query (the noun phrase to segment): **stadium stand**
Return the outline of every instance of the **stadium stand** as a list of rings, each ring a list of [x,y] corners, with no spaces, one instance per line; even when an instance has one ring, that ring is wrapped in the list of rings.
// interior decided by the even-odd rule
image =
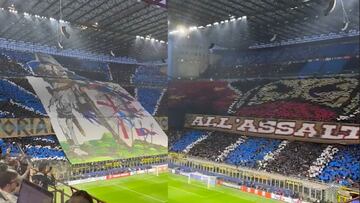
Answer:
[[[245,142],[241,144],[230,153],[227,157],[225,161],[225,162],[230,164],[248,167],[255,168],[257,168],[258,162],[264,159],[264,156],[270,152],[274,151],[279,145],[281,141],[280,140],[261,138],[254,138],[248,137],[245,141]]]
[[[202,78],[223,79],[228,79],[251,78],[265,77],[284,76],[289,76],[294,75],[294,73],[300,72],[301,68],[304,66],[305,62],[293,62],[295,63],[278,64],[274,64],[242,65],[238,65],[226,67],[211,67],[205,70],[201,75]]]
[[[164,89],[163,91],[163,95],[158,105],[157,111],[156,112],[156,116],[168,116],[168,97],[169,95],[167,89]]]
[[[345,186],[350,186],[359,188],[360,178],[360,145],[354,145],[352,146],[338,146],[339,150],[333,157],[332,159],[325,167],[317,178],[322,181],[327,182],[333,182],[338,183]]]
[[[30,69],[25,68],[24,65],[17,62],[16,59],[13,59],[6,55],[2,52],[0,52],[0,65],[2,68],[0,69],[0,73],[1,75],[10,76],[14,76],[29,75],[31,74],[29,70]]]
[[[320,156],[322,152],[327,146],[315,143],[307,143],[305,144],[301,142],[290,142],[274,159],[274,160],[268,163],[265,168],[266,171],[279,173],[290,176],[304,177],[308,177],[308,171],[313,162]]]
[[[0,53],[4,56],[6,56],[9,60],[17,63],[23,65],[21,66],[25,66],[27,62],[34,60],[35,60],[34,54],[29,52],[25,52],[12,50],[6,49],[0,49]]]
[[[136,89],[136,91],[137,99],[150,114],[155,115],[155,114],[160,103],[162,97],[163,91],[162,89],[149,88],[141,87],[140,87]]]
[[[244,180],[240,178],[235,178],[231,177],[218,173],[206,171],[204,170],[194,169],[190,167],[184,166],[179,166],[172,163],[170,163],[169,166],[170,168],[174,168],[179,171],[188,173],[191,172],[200,172],[205,175],[214,176],[218,177],[218,180],[233,183],[244,186],[250,187],[269,192],[272,192],[277,194],[281,194],[287,197],[296,197],[299,195],[290,190],[282,188],[274,187],[259,183],[254,181],[248,180]]]
[[[135,71],[137,67],[136,65],[119,64],[115,63],[110,63],[109,65],[112,77],[113,77],[113,82],[120,84],[127,85],[129,85],[133,83],[133,78],[135,74]]]
[[[356,98],[360,88],[356,75],[344,76],[337,75],[329,77],[321,77],[279,79],[250,79],[233,81],[229,83],[225,81],[182,81],[170,83],[168,103],[170,113],[180,116],[186,113],[230,115],[238,115],[244,117],[277,118],[320,121],[347,122],[355,122],[359,115],[358,111],[359,105]],[[179,125],[184,124],[180,122]]]
[[[192,156],[195,156],[214,161],[220,156],[227,146],[231,145],[231,143],[236,142],[239,136],[225,133],[217,132],[213,132],[207,138],[197,144],[192,148],[191,149],[188,154]],[[204,134],[206,133],[205,131]]]
[[[198,131],[189,131],[184,133],[181,139],[177,140],[171,147],[171,150],[176,152],[180,152],[184,150],[191,144],[200,138],[204,135],[204,132]]]
[[[357,58],[352,58],[349,60],[348,61],[345,65],[343,70],[345,71],[343,72],[350,73],[359,73],[359,65],[360,67],[359,61],[359,57],[355,57]]]
[[[233,90],[228,88],[228,82],[222,81],[216,81],[212,82],[208,81],[173,81],[169,86],[168,90],[169,94],[168,101],[169,111],[176,111],[178,108],[180,112],[187,113],[212,114],[226,114],[229,107],[237,96]]]
[[[176,142],[186,133],[184,131],[176,130],[169,129],[167,132],[169,136],[168,137],[168,148],[170,149],[175,143]]]
[[[69,70],[74,72],[78,75],[88,79],[102,81],[109,81],[111,77],[109,74],[110,74],[109,68],[107,63],[95,61],[85,60],[77,58],[72,57],[58,56],[53,57],[63,66]]]
[[[191,156],[214,161],[218,161],[237,166],[262,170],[272,173],[276,173],[288,176],[310,179],[316,179],[325,182],[330,182],[340,184],[346,186],[359,187],[360,180],[359,171],[360,156],[359,155],[359,146],[355,145],[351,146],[329,145],[313,143],[295,142],[291,142],[265,138],[245,137],[237,135],[218,132],[214,132],[205,139],[197,143],[188,151],[184,150],[190,145],[198,140],[203,135],[207,133],[206,131],[169,131],[169,147],[171,151],[185,153]],[[233,146],[237,143],[229,153],[221,159],[217,159],[223,152],[229,149],[228,146]],[[235,182],[240,180],[235,178]]]
[[[15,83],[10,80],[4,79],[0,79],[0,93],[1,111],[3,112],[10,111],[8,115],[13,118],[15,115],[19,115],[19,117],[24,117],[18,111],[26,112],[29,111],[31,115],[38,114],[34,117],[43,116],[47,115],[44,108],[43,108],[42,104],[37,96],[31,91],[27,91],[31,88],[25,84],[25,88],[19,86]],[[9,109],[10,106],[17,106],[13,109]],[[20,108],[26,110],[17,110]],[[21,84],[24,85],[24,83]]]
[[[47,160],[66,160],[65,155],[60,146],[57,139],[53,134],[48,136],[35,137],[17,138],[12,138],[0,139],[0,143],[1,149],[4,153],[9,147],[11,149],[10,154],[14,156],[19,154],[21,152],[19,146],[23,152],[33,161],[42,160],[46,159]]]
[[[135,88],[136,90],[135,86],[132,86],[128,85],[126,86],[122,86],[122,88],[124,88],[131,96],[135,97]]]
[[[238,65],[255,64],[270,64],[286,62],[302,61],[306,61],[312,59],[319,59],[339,57],[348,56],[355,56],[359,54],[359,48],[356,42],[349,41],[341,44],[335,43],[326,43],[314,44],[295,46],[279,47],[245,51],[238,54],[233,55],[228,53],[223,58],[224,61],[230,59],[236,58]]]
[[[42,73],[55,73],[51,77],[73,76],[78,80],[112,82],[118,84],[131,94],[152,116],[167,117],[169,121],[168,142],[169,155],[163,141],[163,155],[144,156],[158,150],[156,143],[161,131],[153,131],[153,121],[143,128],[142,109],[132,106],[132,98],[119,101],[110,93],[112,89],[103,87],[105,94],[96,93],[98,83],[93,85],[94,89],[72,88],[73,83],[43,80],[52,97],[49,102],[56,111],[57,118],[51,120],[54,129],[62,133],[62,148],[56,135],[34,136],[30,134],[8,136],[26,136],[15,138],[0,137],[0,175],[10,167],[26,178],[28,168],[34,170],[42,161],[57,162],[58,179],[78,184],[93,181],[107,186],[104,191],[114,187],[121,196],[127,192],[157,201],[164,202],[161,198],[147,193],[146,189],[114,184],[106,185],[104,180],[148,173],[157,164],[168,164],[177,173],[198,172],[218,178],[218,182],[233,183],[239,191],[246,185],[248,191],[267,192],[281,200],[285,197],[297,198],[297,203],[302,202],[297,192],[308,193],[306,202],[318,202],[322,199],[339,199],[341,188],[360,189],[360,145],[348,145],[311,143],[321,139],[316,136],[303,142],[261,137],[252,133],[236,134],[184,128],[186,113],[273,119],[282,119],[333,123],[360,124],[359,41],[358,21],[353,18],[360,12],[353,8],[357,1],[341,1],[324,15],[320,13],[329,1],[295,1],[291,2],[255,1],[185,1],[181,0],[165,1],[105,1],[94,4],[90,1],[68,1],[63,5],[48,1],[30,0],[20,4],[16,1],[2,1],[0,11],[1,24],[0,47],[0,125],[4,121],[16,122],[20,118],[40,118],[48,117],[43,105],[25,76],[38,79]],[[168,50],[169,59],[157,55],[152,63],[144,59]],[[57,68],[51,61],[51,56],[72,73]],[[114,155],[128,157],[136,153],[139,157],[110,160]],[[84,140],[97,132],[93,128],[101,132],[96,139]],[[178,191],[179,197],[187,193],[186,185]],[[97,152],[110,150],[97,161]],[[306,41],[312,34],[320,40],[314,42]],[[158,182],[154,181],[154,191],[162,190]],[[136,60],[125,55],[135,55],[145,55]],[[70,165],[70,155],[80,155]],[[338,17],[343,15],[343,19],[333,20],[331,13]],[[256,45],[275,45],[269,48],[260,48]],[[187,192],[204,199],[205,195]],[[41,67],[40,73],[35,74],[35,67]],[[148,49],[147,44],[154,47],[153,53]],[[184,30],[176,26],[183,22]],[[167,61],[172,74],[167,73]],[[215,194],[218,188],[207,190]],[[197,42],[195,35],[202,36]],[[326,189],[317,186],[326,184]],[[188,82],[180,78],[191,78]],[[80,153],[84,147],[88,152]],[[175,160],[169,160],[172,153]],[[186,28],[192,24],[199,26]],[[48,23],[53,25],[43,28]],[[78,133],[80,140],[75,140]]]
[[[134,83],[138,85],[148,85],[161,86],[165,86],[167,83],[167,77],[163,67],[153,66],[140,66],[136,69],[134,77]]]
[[[239,54],[235,54],[231,52],[220,53],[222,57],[221,61],[213,65],[204,71],[201,75],[202,78],[223,79],[227,79],[231,78],[235,79],[242,78],[298,76],[309,76],[329,74],[352,73],[358,72],[358,66],[350,64],[358,61],[359,53],[359,48],[356,42],[350,41],[339,44],[325,43],[295,46],[271,48],[245,51]],[[346,65],[349,64],[351,68]]]
[[[239,104],[243,104],[235,110],[237,115],[269,118],[281,118],[305,120],[326,121],[336,121],[341,115],[345,114],[349,115],[354,113],[359,108],[359,104],[353,102],[359,89],[359,84],[355,76],[351,77],[339,77],[320,78],[290,79],[277,80],[266,84],[261,87],[251,91],[255,96],[240,100]],[[231,85],[236,88],[239,87],[239,91],[245,95],[246,91],[242,91],[244,82]],[[345,104],[349,106],[344,108]]]
[[[35,95],[36,94],[34,90],[31,85],[26,78],[22,78],[16,77],[18,78],[12,77],[14,78],[5,78],[9,81],[15,84],[21,88],[22,88],[27,91]]]

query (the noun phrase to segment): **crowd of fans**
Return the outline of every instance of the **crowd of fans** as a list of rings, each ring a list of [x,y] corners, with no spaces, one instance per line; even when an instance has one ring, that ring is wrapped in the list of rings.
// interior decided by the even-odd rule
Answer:
[[[3,108],[12,104],[13,105],[23,109],[22,111],[25,112],[31,112],[31,114],[34,114],[39,115],[34,117],[37,117],[46,115],[46,112],[40,100],[36,95],[26,89],[30,88],[28,87],[24,88],[7,79],[0,79],[0,111],[4,111],[2,112],[9,111],[10,113],[10,118],[12,114],[16,115],[20,113],[13,111],[17,109],[17,108],[13,109],[9,109]],[[22,117],[24,116],[19,116]]]
[[[133,84],[133,80],[137,66],[138,65],[122,64],[110,63],[109,65],[111,73],[113,80],[113,82],[117,83],[121,85],[128,85]]]
[[[239,145],[245,142],[247,138],[244,136],[236,136],[238,137],[236,141],[231,143],[232,144],[228,145],[216,159],[215,161],[219,162],[223,162],[229,155],[232,152],[236,149],[237,149]]]
[[[160,103],[162,97],[163,91],[162,89],[140,87],[136,89],[137,100],[142,104],[142,105],[151,115],[155,115],[155,114]]]
[[[207,133],[200,131],[188,131],[186,132],[185,132],[181,138],[182,139],[177,140],[170,148],[171,151],[180,152],[184,151],[188,146],[199,139]]]
[[[314,143],[306,143],[294,141],[286,141],[264,138],[246,137],[218,132],[209,133],[205,131],[169,131],[169,147],[170,151],[186,154],[204,159],[223,162],[232,165],[262,170],[272,173],[276,173],[299,178],[314,179],[325,182],[335,182],[344,186],[359,187],[360,179],[360,149],[358,145],[348,146],[329,145]]]
[[[167,76],[165,70],[166,67],[152,66],[139,66],[136,70],[134,76],[133,82],[138,85],[143,85],[162,86],[166,86],[167,84]]]
[[[43,188],[47,190],[49,185],[54,185],[54,178],[51,174],[51,168],[48,167],[48,163],[45,161],[37,164],[39,167],[35,166],[30,157],[22,152],[22,150],[20,146],[15,147],[12,145],[19,144],[14,142],[10,145],[7,144],[7,141],[1,140],[0,143],[1,147],[0,152],[0,202],[13,203],[17,203],[17,196],[19,193],[20,186],[23,180],[30,180],[34,183]]]
[[[200,77],[202,78],[223,79],[227,79],[250,78],[266,77],[283,76],[291,76],[301,71],[301,69],[305,63],[301,62],[296,63],[276,64],[270,64],[248,65],[240,65],[218,68],[220,67],[210,67],[203,72]]]
[[[317,78],[295,79],[289,79],[275,80],[264,83],[260,86],[256,86],[249,90],[243,90],[244,86],[250,88],[246,81],[232,83],[232,86],[240,91],[244,95],[252,93],[249,97],[245,97],[240,98],[232,110],[237,115],[258,117],[269,118],[277,118],[323,121],[336,121],[337,116],[344,114],[351,114],[355,109],[359,108],[359,103],[355,103],[356,98],[356,94],[359,90],[359,84],[356,76],[350,77],[339,77]]]
[[[328,60],[304,62],[293,62],[277,64],[268,64],[246,65],[239,65],[227,67],[210,67],[203,72],[200,77],[202,78],[221,79],[228,79],[251,78],[264,78],[285,77],[298,76],[296,77],[307,76],[313,76],[332,75],[337,74],[358,73],[358,58],[354,57],[353,58]]]
[[[2,156],[0,160],[0,202],[5,203],[14,203],[18,202],[18,197],[20,194],[20,187],[24,180],[29,181],[37,185],[37,187],[42,188],[45,190],[49,190],[49,186],[55,187],[55,178],[52,171],[52,167],[46,162],[41,162],[36,166],[32,165],[31,163],[26,161],[23,157],[10,157],[7,151],[6,154]],[[94,203],[93,198],[85,191],[80,190],[73,193],[67,201],[67,203]],[[27,194],[26,194],[28,198],[32,194]]]
[[[7,80],[15,84],[19,87],[35,95],[36,93],[35,91],[32,87],[32,86],[26,78],[22,77],[9,77],[11,78],[7,78]]]
[[[1,67],[0,71],[0,75],[7,76],[30,75],[28,70],[25,69],[22,64],[20,64],[15,61],[14,61],[8,57],[9,56],[2,54],[0,51],[0,67]]]
[[[168,98],[169,94],[167,90],[168,89],[163,89],[163,92],[162,97],[158,104],[157,113],[156,111],[156,116],[168,116]]]
[[[232,143],[236,142],[238,138],[238,136],[236,135],[218,132],[214,132],[209,135],[207,139],[205,139],[201,142],[200,142],[192,148],[191,149],[188,154],[192,156],[195,156],[214,161],[220,156],[227,146],[228,146]],[[210,151],[208,146],[212,146]]]
[[[322,173],[318,177],[321,181],[328,182],[334,182],[338,183],[342,185],[349,186],[360,187],[359,182],[360,184],[360,145],[353,145],[351,146],[339,146],[337,147],[339,151],[335,154],[329,163],[323,168]]]
[[[245,142],[241,144],[230,153],[227,157],[225,161],[225,162],[233,165],[249,167],[256,168],[258,164],[258,161],[262,160],[266,154],[270,152],[270,151],[274,151],[279,145],[280,144],[280,140],[261,138],[248,137]]]
[[[69,70],[74,72],[76,75],[81,76],[87,79],[93,80],[104,81],[109,81],[111,77],[110,74],[109,68],[107,63],[103,62],[88,60],[78,58],[63,56],[54,56],[54,57],[61,65]]]
[[[40,160],[66,160],[65,155],[58,142],[56,137],[52,135],[47,136],[35,137],[14,138],[10,138],[0,139],[0,144],[2,151],[10,150],[9,153],[10,156],[14,156],[22,152],[33,161]]]
[[[169,84],[168,91],[168,110],[174,120],[184,118],[186,113],[207,114],[211,114],[222,115],[226,114],[229,107],[234,101],[238,97],[237,93],[233,90],[229,88],[229,83],[224,81],[174,81]]]
[[[53,57],[63,66],[76,74],[79,78],[104,81],[112,81],[121,85],[125,85],[132,95],[136,96],[135,89],[138,89],[137,94],[138,98],[141,103],[151,114],[155,115],[159,108],[162,115],[166,115],[168,109],[160,108],[161,102],[165,92],[163,89],[155,89],[151,86],[163,86],[167,84],[166,68],[155,66],[143,66],[124,64],[107,63],[80,59],[72,57],[60,56]],[[8,78],[0,80],[0,117],[4,118],[27,117],[40,117],[47,115],[42,105],[35,92],[25,77],[20,78],[19,76],[31,75],[31,69],[26,63],[35,60],[34,54],[25,52],[4,50],[0,49],[0,65],[5,68],[0,69],[0,75],[10,76],[13,75],[18,78]],[[135,78],[136,82],[132,83]]]
[[[131,85],[127,85],[125,86],[125,85],[121,87],[124,88],[131,96],[135,98],[136,94],[135,96],[135,88],[136,90],[135,86]]]
[[[25,66],[27,62],[34,60],[35,60],[35,56],[34,53],[19,51],[5,49],[1,49],[0,47],[0,53],[6,56],[11,60]]]
[[[19,187],[23,179],[29,180],[34,183],[47,190],[51,186],[52,188],[55,184],[55,179],[65,181],[76,180],[122,173],[148,169],[154,164],[163,164],[167,158],[166,156],[137,157],[133,158],[98,162],[93,162],[71,165],[67,161],[65,156],[55,135],[48,136],[27,137],[19,138],[8,138],[0,139],[0,202],[16,203],[17,196],[19,191]],[[4,201],[1,200],[4,196]]]
[[[303,142],[290,142],[277,156],[274,160],[270,162],[266,165],[265,170],[269,172],[274,172],[282,174],[289,176],[304,177],[308,177],[308,171],[312,165],[314,161],[318,158],[326,147],[327,146],[315,143],[308,143],[304,144]]]
[[[0,118],[36,118],[44,116],[39,114],[29,109],[25,108],[17,103],[14,103],[11,99],[10,101],[4,100],[0,100]]]
[[[216,114],[222,115],[227,114],[245,117],[273,118],[282,119],[309,120],[316,121],[356,123],[359,118],[359,110],[360,108],[357,94],[360,90],[358,75],[338,76],[327,77],[296,78],[278,79],[248,79],[229,82],[221,81],[178,81],[170,83],[168,90],[169,94],[168,100],[169,112],[174,120],[178,119],[179,126],[183,126],[182,119],[186,113],[205,114],[211,115]]]
[[[206,70],[201,76],[202,78],[225,79],[264,77],[295,76],[310,76],[317,75],[321,76],[325,74],[354,73],[359,73],[358,65],[359,51],[358,42],[350,41],[339,44],[324,43],[295,46],[281,47],[260,49],[250,50],[239,52],[224,51],[223,53],[217,53],[221,55],[221,59]]]
[[[333,159],[333,155],[337,153],[339,151],[337,147],[334,147],[330,145],[328,145],[323,151],[321,155],[313,162],[308,171],[309,174],[307,175],[310,177],[317,177],[322,171],[327,164]]]
[[[236,64],[240,65],[263,64],[271,64],[287,62],[304,61],[329,58],[343,57],[347,56],[352,57],[359,55],[359,49],[358,42],[353,42],[349,42],[340,44],[339,43],[333,44],[312,44],[306,45],[302,44],[298,46],[284,46],[272,48],[261,49],[257,49],[234,53],[230,53],[226,52],[222,58],[222,64]]]
[[[170,149],[175,143],[176,142],[185,134],[185,131],[180,130],[176,130],[170,129],[167,131],[168,137],[168,148]]]

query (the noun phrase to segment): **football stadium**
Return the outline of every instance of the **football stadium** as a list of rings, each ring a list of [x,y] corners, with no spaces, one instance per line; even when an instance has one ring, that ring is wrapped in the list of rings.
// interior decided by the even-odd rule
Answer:
[[[360,133],[359,0],[25,0],[0,0],[0,203],[264,203],[360,203]]]

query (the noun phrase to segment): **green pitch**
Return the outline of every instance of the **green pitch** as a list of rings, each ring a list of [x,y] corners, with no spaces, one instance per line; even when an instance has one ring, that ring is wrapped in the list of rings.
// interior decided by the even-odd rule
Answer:
[[[187,178],[185,177],[171,174],[161,174],[158,176],[147,174],[140,175],[103,181],[75,185],[76,188],[85,190],[94,196],[108,203],[118,203],[122,202],[141,203],[222,203],[261,203],[266,202],[273,203],[277,203],[280,201],[271,200],[230,188],[218,186],[208,189],[204,183],[194,181],[190,184],[187,183]]]
[[[168,194],[167,187],[167,174],[161,174],[158,176],[150,174],[145,174],[139,175],[132,176],[103,181],[99,181],[88,183],[76,185],[73,186],[79,189],[85,190],[94,196],[107,203],[119,203],[123,202],[130,203],[163,203],[168,202],[167,199]]]
[[[187,182],[187,178],[182,176],[177,175],[169,174],[168,180],[168,198],[169,202],[174,203],[237,203],[264,203],[262,202],[271,203],[279,203],[279,201],[272,200],[260,197],[256,195],[243,192],[235,189],[222,186],[211,187],[208,189],[205,183],[199,182],[192,180],[190,185]]]

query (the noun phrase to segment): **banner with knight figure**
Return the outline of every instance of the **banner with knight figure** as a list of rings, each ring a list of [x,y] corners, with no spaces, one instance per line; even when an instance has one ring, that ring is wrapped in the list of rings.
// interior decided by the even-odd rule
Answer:
[[[36,56],[39,62],[39,66],[34,70],[34,74],[46,72],[49,77],[29,77],[27,78],[39,97],[51,121],[55,133],[59,140],[62,147],[71,163],[79,163],[136,157],[147,155],[167,154],[167,136],[162,130],[154,118],[127,92],[117,84],[91,81],[78,78],[82,80],[74,79],[73,73],[60,65],[55,59],[48,55],[38,54]]]

